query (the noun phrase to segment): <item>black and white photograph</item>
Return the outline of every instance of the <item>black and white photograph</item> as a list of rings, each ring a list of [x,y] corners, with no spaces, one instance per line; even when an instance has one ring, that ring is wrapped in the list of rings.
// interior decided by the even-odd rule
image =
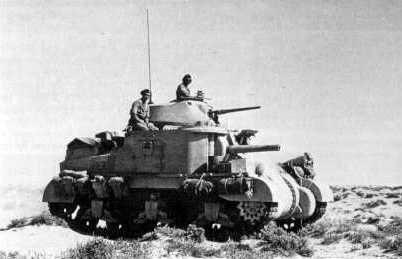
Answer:
[[[217,258],[238,259],[287,258],[402,258],[402,77],[402,1],[394,0],[226,0],[220,1],[202,0],[0,0],[0,259],[10,259]]]

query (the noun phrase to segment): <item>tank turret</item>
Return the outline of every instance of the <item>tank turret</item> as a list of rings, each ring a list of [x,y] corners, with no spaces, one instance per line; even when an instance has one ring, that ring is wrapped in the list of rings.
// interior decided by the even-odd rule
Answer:
[[[123,136],[113,132],[102,132],[91,138],[76,138],[67,145],[66,158],[60,164],[60,172],[46,187],[42,200],[48,203],[51,213],[66,220],[71,228],[82,233],[93,234],[105,234],[110,237],[139,235],[153,228],[158,222],[183,227],[191,223],[204,227],[208,236],[213,237],[219,231],[227,236],[236,236],[257,230],[269,221],[275,221],[288,230],[296,230],[319,219],[325,211],[327,203],[332,201],[332,193],[328,186],[315,180],[311,154],[306,155],[266,167],[270,151],[279,151],[281,146],[268,143],[261,145],[251,145],[250,140],[258,131],[249,129],[239,130],[225,128],[220,125],[218,116],[228,113],[259,109],[259,106],[217,110],[201,99],[188,99],[161,105],[155,104],[151,105],[151,121],[158,127],[160,131],[132,131]],[[266,160],[255,164],[241,155],[251,152],[267,152]],[[97,230],[97,224],[100,219],[106,221],[106,230]]]

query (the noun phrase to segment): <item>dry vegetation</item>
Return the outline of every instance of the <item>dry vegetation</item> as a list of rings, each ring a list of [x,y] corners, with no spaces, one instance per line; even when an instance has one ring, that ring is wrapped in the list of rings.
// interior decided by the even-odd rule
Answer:
[[[254,246],[238,242],[218,243],[213,243],[205,240],[204,230],[200,228],[190,225],[186,231],[168,227],[158,227],[151,233],[146,234],[141,240],[147,240],[147,242],[136,240],[121,240],[114,242],[102,239],[95,239],[74,249],[71,249],[62,256],[67,259],[74,258],[128,258],[127,255],[131,258],[153,258],[155,250],[155,243],[163,240],[163,244],[158,253],[158,256],[167,256],[180,257],[184,256],[199,257],[240,258],[268,258],[276,256],[288,256],[298,254],[304,256],[311,256],[313,252],[311,247],[308,244],[307,238],[299,234],[289,233],[274,225],[270,225],[265,228],[258,234],[259,240]]]
[[[67,227],[67,223],[63,220],[57,217],[52,216],[49,212],[45,211],[40,214],[36,215],[37,216],[18,218],[20,219],[14,219],[9,223],[5,229],[1,229],[1,230],[5,230],[24,227],[26,226],[39,225],[47,225],[60,226]]]

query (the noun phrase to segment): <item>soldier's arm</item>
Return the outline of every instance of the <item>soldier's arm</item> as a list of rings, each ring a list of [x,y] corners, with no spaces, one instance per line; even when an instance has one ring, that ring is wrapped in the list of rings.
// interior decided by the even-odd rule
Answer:
[[[180,85],[179,88],[179,94],[180,92],[179,96],[182,97],[190,97],[190,91],[187,89],[182,85]]]
[[[139,103],[135,102],[134,102],[132,106],[131,112],[131,116],[134,117],[136,121],[143,121],[143,119],[142,118],[138,116]]]

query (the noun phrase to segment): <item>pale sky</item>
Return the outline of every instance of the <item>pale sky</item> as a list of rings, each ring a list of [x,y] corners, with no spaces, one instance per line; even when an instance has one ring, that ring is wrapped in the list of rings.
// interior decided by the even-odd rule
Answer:
[[[129,107],[148,83],[145,9],[149,8],[150,16],[152,77],[154,101],[160,103],[173,99],[176,87],[185,73],[193,75],[192,91],[203,90],[216,108],[226,108],[261,105],[262,110],[226,115],[224,120],[233,128],[252,128],[260,131],[255,143],[283,145],[280,153],[265,153],[265,158],[280,162],[309,150],[315,158],[319,178],[331,184],[402,184],[400,164],[402,160],[402,90],[402,2],[382,0],[292,1],[146,1],[0,1],[0,158],[2,179],[41,186],[58,173],[58,164],[64,157],[67,143],[77,136],[91,136],[103,130],[122,130],[127,122]]]

